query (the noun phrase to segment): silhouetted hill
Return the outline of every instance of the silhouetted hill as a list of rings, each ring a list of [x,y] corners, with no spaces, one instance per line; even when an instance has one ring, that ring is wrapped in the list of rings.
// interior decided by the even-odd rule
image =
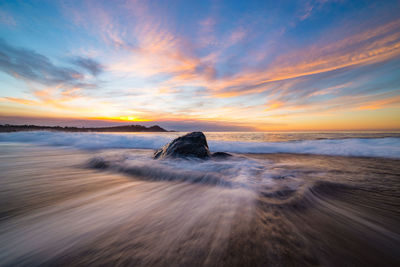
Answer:
[[[43,130],[54,131],[77,132],[169,132],[157,125],[148,127],[139,125],[114,126],[112,127],[92,127],[88,128],[84,127],[72,127],[50,126],[24,125],[12,125],[6,124],[4,125],[0,125],[0,132],[6,132],[29,131],[34,131]]]

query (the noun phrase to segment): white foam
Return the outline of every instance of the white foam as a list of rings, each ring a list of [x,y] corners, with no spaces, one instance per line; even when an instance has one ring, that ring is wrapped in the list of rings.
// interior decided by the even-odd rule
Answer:
[[[351,156],[378,157],[400,158],[400,138],[390,137],[385,138],[359,138],[337,139],[311,140],[284,142],[250,142],[228,141],[209,141],[209,146],[211,151],[222,151],[236,153],[284,153],[313,154]],[[84,149],[132,148],[143,149],[157,149],[161,147],[172,140],[178,134],[133,134],[119,133],[115,134],[103,133],[76,133],[54,132],[38,131],[36,132],[26,132],[4,133],[0,133],[0,142],[19,142],[53,146],[63,146]]]
[[[85,149],[97,149],[120,148],[154,149],[160,148],[171,140],[167,136],[163,136],[152,134],[146,134],[138,135],[134,134],[94,133],[72,133],[60,132],[38,131],[33,131],[30,132],[0,133],[0,142],[12,142],[33,143],[52,146],[64,146]]]
[[[209,146],[217,149],[215,150],[237,153],[284,153],[307,154],[333,155],[344,156],[380,157],[396,158],[400,158],[400,138],[350,138],[348,139],[337,139],[315,140],[309,140],[286,142],[266,142],[262,143],[242,142],[217,142],[219,143],[210,142]]]

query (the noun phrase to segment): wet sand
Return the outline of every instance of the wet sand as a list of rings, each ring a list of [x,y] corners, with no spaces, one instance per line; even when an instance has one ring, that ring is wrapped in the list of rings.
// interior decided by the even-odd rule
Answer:
[[[152,150],[126,150],[90,151],[12,144],[1,144],[0,156],[1,177],[0,184],[0,263],[5,266],[80,266],[84,265],[185,266],[392,266],[400,264],[400,160],[394,159],[282,154],[256,154],[236,155],[233,160],[203,163],[199,162],[155,162],[151,160]],[[92,165],[93,159],[104,159],[105,165]]]

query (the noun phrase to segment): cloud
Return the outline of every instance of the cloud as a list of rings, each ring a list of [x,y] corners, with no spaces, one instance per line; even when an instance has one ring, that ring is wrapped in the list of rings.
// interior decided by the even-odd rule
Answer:
[[[268,84],[276,82],[285,81],[314,75],[327,73],[343,69],[372,64],[389,60],[398,57],[400,53],[400,20],[396,20],[391,22],[339,40],[335,42],[329,43],[320,42],[315,45],[278,56],[268,67],[260,70],[245,70],[241,73],[225,79],[221,79],[213,84],[212,91],[214,96],[221,97],[231,97],[249,94],[256,94],[268,90]]]
[[[13,16],[5,11],[0,9],[0,23],[2,23],[9,26],[15,26],[17,25],[16,21]]]
[[[103,72],[104,71],[104,67],[98,62],[97,61],[90,58],[78,57],[74,59],[73,58],[72,63],[86,70],[94,76],[96,76]]]
[[[309,0],[288,5],[284,3],[271,6],[268,2],[256,6],[244,4],[239,10],[226,3],[219,3],[220,8],[212,8],[214,4],[201,7],[193,3],[175,3],[173,9],[169,4],[126,0],[117,3],[82,1],[78,3],[62,2],[68,27],[67,32],[74,31],[67,49],[60,47],[60,54],[72,53],[81,56],[67,58],[64,65],[32,50],[17,48],[0,40],[0,70],[21,80],[38,82],[29,84],[30,95],[9,93],[0,99],[6,105],[16,107],[24,106],[34,107],[37,100],[37,109],[58,110],[64,114],[80,113],[84,116],[94,118],[143,118],[151,120],[180,122],[194,126],[208,120],[228,125],[244,121],[249,125],[267,125],[282,120],[273,118],[285,116],[284,124],[292,118],[306,117],[344,110],[357,112],[362,109],[384,108],[396,104],[373,103],[373,98],[380,92],[394,91],[398,81],[393,78],[398,72],[400,53],[400,19],[388,16],[378,20],[375,14],[359,17],[354,16],[367,11],[335,10],[344,7],[322,0]],[[196,9],[194,13],[187,14],[187,4]],[[103,75],[107,80],[98,85],[98,76]],[[96,51],[95,55],[78,51]],[[90,87],[98,90],[79,90]]]
[[[146,124],[157,124],[164,128],[179,131],[222,131],[220,132],[227,131],[254,131],[255,127],[248,126],[222,122],[209,121],[189,120],[185,120],[181,121],[163,121],[157,122],[156,120]]]
[[[94,85],[86,82],[84,73],[78,71],[71,68],[58,66],[52,63],[47,57],[32,50],[21,48],[13,47],[0,38],[0,70],[18,79],[25,80],[29,82],[34,81],[46,85],[57,85],[62,84],[70,86],[89,87],[93,87]],[[86,69],[90,69],[90,71],[99,71],[98,66],[94,61],[82,59],[76,64],[85,65]]]
[[[301,8],[298,15],[298,19],[301,21],[308,19],[312,14],[314,12],[317,10],[321,9],[324,4],[328,2],[328,0],[308,0],[310,1],[305,1],[304,6],[302,9]]]
[[[304,100],[296,102],[295,101],[287,102],[282,110],[277,110],[269,116],[276,118],[288,117],[297,118],[301,118],[309,116],[325,116],[334,114],[338,112],[353,112],[359,110],[374,110],[393,107],[400,108],[400,96],[395,92],[385,92],[387,93],[366,94],[344,95],[319,101],[304,101]]]
[[[378,100],[373,100],[364,104],[357,108],[359,110],[375,110],[384,108],[397,106],[398,108],[400,105],[400,96],[393,96],[395,97],[390,97]]]
[[[40,103],[38,101],[26,99],[11,97],[0,97],[0,101],[7,101],[16,103],[26,105],[39,105]]]
[[[214,61],[206,56],[198,56],[198,45],[194,40],[178,34],[172,25],[165,17],[165,13],[159,14],[157,9],[152,8],[149,3],[140,1],[126,1],[122,6],[125,10],[117,14],[115,9],[106,8],[107,3],[86,4],[84,11],[73,10],[73,22],[90,30],[92,34],[98,37],[116,53],[107,67],[112,73],[126,77],[151,78],[158,75],[167,77],[172,82],[178,82],[190,83],[196,80],[202,80],[209,81],[214,79],[217,75]],[[232,44],[239,41],[245,37],[246,33],[244,29],[240,28],[230,34],[226,41]],[[200,27],[211,27],[216,21],[208,20],[199,24]],[[70,8],[64,7],[66,12],[70,13]],[[122,24],[120,17],[124,17]]]

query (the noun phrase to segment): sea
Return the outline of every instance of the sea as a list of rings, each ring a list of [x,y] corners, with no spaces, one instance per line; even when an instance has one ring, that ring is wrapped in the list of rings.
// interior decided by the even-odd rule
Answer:
[[[191,158],[169,159],[153,159],[154,151],[185,133],[181,132],[149,133],[104,133],[92,132],[78,133],[43,131],[0,133],[0,266],[400,266],[400,132],[205,132],[210,150],[232,153],[233,157],[204,160]]]

